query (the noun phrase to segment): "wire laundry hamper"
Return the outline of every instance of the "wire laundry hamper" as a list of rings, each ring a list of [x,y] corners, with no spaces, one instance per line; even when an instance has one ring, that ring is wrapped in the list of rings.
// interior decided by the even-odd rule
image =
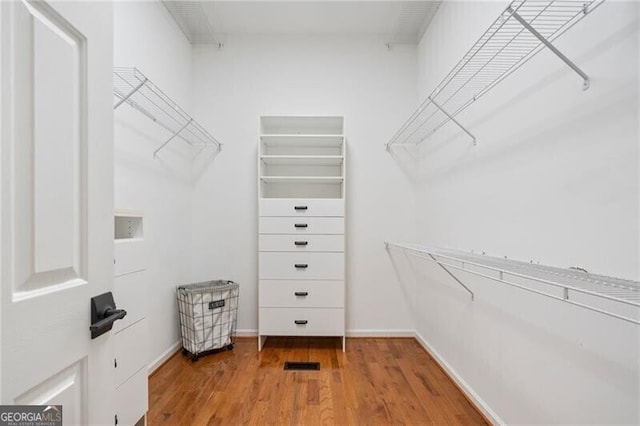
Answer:
[[[202,353],[218,350],[225,348],[231,350],[235,342],[239,289],[238,283],[225,280],[214,280],[203,282],[177,286],[177,299],[182,338],[183,354],[189,355],[195,362]]]

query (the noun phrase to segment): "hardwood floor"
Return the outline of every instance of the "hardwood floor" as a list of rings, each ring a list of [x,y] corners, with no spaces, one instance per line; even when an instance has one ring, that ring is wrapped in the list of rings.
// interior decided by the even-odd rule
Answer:
[[[149,425],[255,425],[278,424],[307,425],[358,425],[487,424],[480,415],[434,361],[413,338],[347,338],[347,351],[343,354],[338,338],[280,338],[270,337],[261,353],[257,352],[256,338],[238,338],[234,350],[204,356],[194,363],[179,352],[152,375],[149,381],[150,406],[147,418]],[[284,361],[316,361],[321,363],[321,371],[283,371]]]

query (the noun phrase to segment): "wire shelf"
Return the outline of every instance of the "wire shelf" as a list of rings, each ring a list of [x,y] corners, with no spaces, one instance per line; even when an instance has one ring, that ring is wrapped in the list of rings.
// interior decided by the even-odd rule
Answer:
[[[487,256],[425,245],[411,244],[385,243],[388,248],[399,249],[407,253],[436,263],[442,268],[470,293],[473,301],[474,294],[452,270],[462,271],[493,280],[544,296],[585,308],[636,324],[640,324],[640,282],[593,274],[578,268],[567,269]],[[635,318],[616,312],[612,309],[624,305],[634,307]],[[561,294],[554,293],[550,288],[556,288],[562,290]],[[598,301],[608,300],[606,309]],[[576,297],[580,294],[588,297]],[[533,283],[543,286],[531,285]]]
[[[421,144],[451,120],[470,136],[475,144],[475,137],[454,119],[457,115],[546,47],[551,50],[584,79],[584,89],[588,88],[589,82],[588,76],[584,73],[553,46],[552,42],[600,5],[605,0],[516,0],[511,3],[401,127],[387,144],[387,149],[396,144]]]
[[[168,131],[171,136],[154,153],[154,157],[174,139],[180,139],[194,147],[198,147],[202,150],[208,146],[212,146],[221,151],[222,144],[210,134],[177,104],[136,68],[130,67],[114,67],[114,87],[113,91],[117,101],[114,106],[114,110],[124,103],[128,104]]]

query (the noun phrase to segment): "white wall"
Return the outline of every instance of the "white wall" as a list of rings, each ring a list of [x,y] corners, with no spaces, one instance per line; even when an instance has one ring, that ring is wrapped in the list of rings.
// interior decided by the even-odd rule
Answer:
[[[639,328],[583,309],[570,307],[494,283],[464,276],[477,295],[474,302],[435,266],[393,255],[400,282],[383,246],[383,241],[418,241],[563,266],[577,265],[596,272],[637,279],[639,250],[638,95],[638,4],[608,2],[559,40],[557,45],[592,76],[592,89],[583,93],[580,79],[547,51],[540,54],[459,117],[478,136],[478,146],[472,149],[463,135],[444,144],[445,136],[456,134],[453,127],[427,143],[418,164],[407,163],[402,155],[390,155],[382,148],[420,99],[427,95],[507,4],[503,3],[445,2],[417,50],[407,47],[386,50],[383,40],[305,37],[228,37],[224,48],[196,47],[193,51],[161,5],[153,3],[116,3],[115,65],[137,65],[225,144],[223,151],[196,173],[174,165],[169,154],[158,162],[149,158],[162,139],[156,128],[131,112],[116,112],[116,206],[145,210],[150,254],[149,276],[153,293],[151,358],[158,356],[179,339],[172,291],[177,282],[224,277],[241,282],[239,329],[250,332],[257,329],[257,201],[256,152],[259,115],[345,115],[348,144],[347,247],[348,264],[347,327],[352,334],[393,333],[416,329],[420,338],[441,357],[496,418],[509,423],[639,423]],[[419,179],[416,192],[410,177]]]
[[[344,115],[347,141],[347,329],[351,334],[402,333],[413,329],[405,298],[398,288],[390,285],[396,279],[384,251],[383,240],[408,240],[415,231],[415,199],[410,182],[382,147],[416,103],[416,49],[409,47],[398,47],[387,51],[383,40],[316,37],[229,37],[222,49],[203,47],[194,49],[194,107],[206,127],[212,129],[225,145],[214,166],[209,168],[197,184],[194,196],[193,222],[194,226],[193,267],[196,278],[229,278],[241,283],[239,330],[256,332],[257,326],[257,151],[259,116],[264,115]]]
[[[191,280],[191,206],[193,187],[190,167],[181,160],[178,141],[159,153],[159,160],[154,160],[151,153],[170,136],[167,132],[128,105],[122,105],[115,112],[115,207],[144,211],[144,235],[148,255],[147,276],[149,289],[147,325],[150,336],[149,361],[155,360],[180,339],[175,300],[175,286]],[[162,4],[158,2],[114,2],[114,66],[136,66],[169,96],[187,111],[191,110],[192,88],[191,84],[192,62],[190,45]]]
[[[452,126],[424,144],[419,169],[417,241],[564,267],[581,266],[588,271],[639,280],[639,189],[638,68],[640,5],[636,2],[607,2],[559,39],[556,46],[591,76],[591,89],[582,92],[580,78],[547,50],[542,52],[458,117],[478,138],[478,147],[471,147],[469,139]],[[430,263],[413,261],[418,276],[416,332],[486,404],[496,417],[507,423],[640,423],[640,335],[638,326],[468,275],[460,275],[476,294],[474,303],[446,274]],[[444,2],[419,46],[419,97],[424,98],[507,5],[503,3]]]

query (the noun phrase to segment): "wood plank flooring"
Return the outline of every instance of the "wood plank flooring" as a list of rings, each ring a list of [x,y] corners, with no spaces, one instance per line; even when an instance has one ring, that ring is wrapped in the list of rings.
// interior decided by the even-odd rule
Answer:
[[[149,425],[266,425],[270,424],[309,425],[425,425],[429,424],[450,425],[485,424],[484,420],[437,364],[413,338],[347,338],[347,351],[343,354],[338,338],[282,338],[270,337],[261,353],[257,351],[257,338],[237,338],[234,350],[204,356],[194,363],[179,352],[154,373],[149,380],[149,410],[147,418]],[[283,371],[284,361],[315,361],[321,364],[321,371]]]

